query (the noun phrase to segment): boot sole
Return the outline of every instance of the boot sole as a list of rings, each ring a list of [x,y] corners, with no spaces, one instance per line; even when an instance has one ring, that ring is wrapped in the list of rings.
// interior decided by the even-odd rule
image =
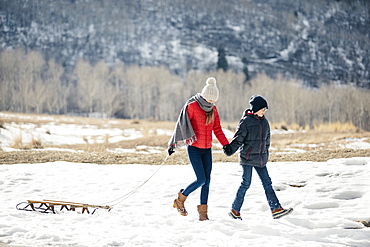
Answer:
[[[293,208],[288,208],[290,209],[286,209],[280,212],[273,214],[273,218],[276,219],[278,219],[289,214],[293,211]]]
[[[184,216],[188,216],[186,215],[188,214],[185,208],[183,209],[186,211],[182,211],[178,206],[176,202],[176,198],[173,205],[173,208],[176,208],[177,210],[180,214],[180,215]]]
[[[236,216],[231,212],[229,212],[228,215],[233,219],[238,219],[242,220],[241,216]]]

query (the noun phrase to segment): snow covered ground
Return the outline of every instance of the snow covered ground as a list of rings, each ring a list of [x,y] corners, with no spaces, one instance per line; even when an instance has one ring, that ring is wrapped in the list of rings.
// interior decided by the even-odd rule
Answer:
[[[13,147],[14,140],[21,137],[23,144],[30,143],[33,139],[37,140],[41,140],[44,145],[52,145],[96,143],[103,143],[107,140],[110,144],[126,140],[131,140],[143,137],[143,133],[133,128],[124,129],[116,128],[110,128],[109,123],[105,127],[86,124],[80,124],[74,123],[73,117],[67,117],[67,116],[56,118],[52,116],[35,115],[23,115],[8,113],[0,113],[0,119],[18,118],[21,121],[6,123],[5,125],[6,129],[0,128],[0,148],[4,151],[18,151]],[[360,149],[370,149],[370,144],[366,138],[347,138],[344,143],[337,145],[341,148]],[[314,144],[298,143],[294,143],[285,147],[284,153],[295,152],[305,152],[304,147],[316,147],[321,145]],[[154,132],[158,135],[166,135],[171,136],[173,129],[152,129],[149,131]],[[271,135],[280,135],[294,133],[294,130],[280,130],[275,129],[271,130]],[[107,151],[121,153],[140,152],[140,150],[130,149],[121,149],[116,149]],[[50,122],[34,124],[22,122],[22,118],[28,121],[32,116],[35,120],[42,121],[48,121]],[[150,147],[142,146],[137,149],[145,149],[157,153],[159,147]],[[233,137],[234,133],[227,129],[222,129],[229,140]],[[57,149],[60,151],[66,151],[75,152],[74,150],[62,149]],[[49,148],[45,148],[38,151],[48,150],[52,150]],[[113,124],[115,120],[110,120]],[[57,123],[61,121],[66,123]],[[216,145],[221,146],[217,143]]]
[[[111,165],[79,164],[63,162],[32,164],[0,165],[0,191],[1,195],[0,214],[0,243],[25,246],[203,246],[370,246],[370,228],[364,228],[358,220],[370,221],[369,209],[370,199],[370,157],[330,160],[324,163],[302,162],[270,163],[268,167],[279,199],[285,207],[295,207],[292,214],[278,220],[272,220],[262,188],[256,173],[242,209],[243,220],[233,220],[227,215],[241,179],[241,167],[235,163],[215,163],[213,170],[209,206],[209,221],[199,222],[196,207],[199,202],[199,190],[189,196],[186,205],[189,215],[185,217],[179,215],[172,205],[178,191],[194,179],[192,168],[188,165],[180,166],[154,166],[137,164],[127,165]],[[94,215],[59,210],[56,215],[16,210],[15,205],[28,199],[36,200],[47,199],[80,202],[92,204],[113,205],[113,209],[109,212],[103,209],[98,210]],[[155,175],[135,193],[121,201],[110,202],[120,198],[140,185],[157,171]]]
[[[130,140],[142,137],[141,133],[132,128],[126,129],[103,127],[98,127],[94,125],[70,123],[57,123],[51,115],[49,119],[42,118],[38,117],[38,121],[45,120],[51,121],[47,123],[37,123],[39,124],[17,122],[7,123],[5,129],[1,129],[0,136],[0,144],[3,148],[4,151],[13,151],[14,149],[9,148],[17,137],[22,137],[23,143],[30,143],[34,139],[41,140],[45,144],[51,145],[74,144],[97,143],[103,143],[108,138],[109,142],[113,143],[126,140]],[[7,113],[0,113],[0,117],[5,119],[14,115]],[[18,119],[23,116],[16,115]],[[72,122],[71,117],[68,121]]]
[[[358,221],[370,221],[369,207],[370,203],[370,156],[345,159],[333,159],[326,162],[270,162],[268,166],[275,190],[284,207],[294,207],[293,214],[278,220],[272,219],[258,175],[254,174],[251,188],[247,193],[245,203],[241,212],[244,220],[233,220],[227,215],[241,180],[241,167],[236,163],[215,163],[213,168],[209,206],[209,221],[199,222],[196,207],[199,203],[199,189],[190,195],[185,205],[189,213],[187,217],[180,216],[172,206],[178,191],[186,186],[196,178],[190,165],[153,166],[140,164],[120,165],[104,165],[60,162],[35,164],[0,165],[0,246],[4,245],[41,247],[46,246],[106,247],[113,246],[310,246],[370,246],[370,230]],[[110,142],[141,137],[141,132],[133,129],[126,130],[105,128],[97,128],[93,125],[63,124],[54,123],[52,117],[49,123],[34,125],[27,123],[10,123],[0,132],[0,147],[4,152],[16,150],[11,147],[12,140],[21,132],[23,140],[27,142],[34,138],[39,138],[46,144],[59,144],[103,141],[107,134]],[[43,200],[43,199],[67,201],[114,206],[110,212],[100,209],[93,215],[79,212],[59,211],[55,214],[48,214],[16,210],[16,205],[27,200]],[[369,149],[369,143],[362,139],[348,139],[346,148]],[[289,147],[292,152],[297,152],[308,143]],[[116,149],[111,152],[140,152],[140,150]],[[122,197],[142,185],[141,188],[129,197]],[[162,152],[165,159],[165,152],[151,146],[152,152]],[[172,130],[156,130],[165,133]],[[176,153],[168,159],[176,159]],[[232,133],[227,132],[228,138],[232,137]],[[3,119],[7,115],[0,113]],[[147,183],[143,183],[154,174]]]

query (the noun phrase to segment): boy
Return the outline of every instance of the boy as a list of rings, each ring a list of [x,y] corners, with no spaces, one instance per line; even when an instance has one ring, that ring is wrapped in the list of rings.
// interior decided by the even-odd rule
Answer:
[[[267,101],[261,96],[257,95],[253,95],[249,101],[251,108],[245,111],[244,115],[239,122],[236,132],[230,144],[223,148],[226,155],[230,156],[233,154],[240,148],[240,153],[239,160],[243,169],[242,182],[237,192],[236,197],[232,205],[231,213],[229,211],[229,216],[234,219],[241,219],[240,210],[242,206],[246,192],[249,188],[251,183],[252,173],[253,168],[255,169],[263,185],[266,197],[274,219],[277,219],[292,212],[293,208],[285,209],[281,206],[273,188],[271,179],[268,173],[266,165],[268,161],[270,141],[270,129],[268,121],[264,115],[268,108]]]

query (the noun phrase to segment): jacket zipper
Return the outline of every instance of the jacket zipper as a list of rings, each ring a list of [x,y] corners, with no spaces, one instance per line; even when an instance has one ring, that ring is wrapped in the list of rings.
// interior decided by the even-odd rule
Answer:
[[[252,149],[252,147],[250,147],[248,148],[245,158],[246,156],[246,160],[249,160],[249,156]]]
[[[260,157],[260,161],[261,161],[260,165],[262,168],[263,164],[262,151],[262,145],[263,141],[262,139],[263,137],[262,132],[263,134],[262,129],[262,124],[260,120],[260,153],[259,151]]]

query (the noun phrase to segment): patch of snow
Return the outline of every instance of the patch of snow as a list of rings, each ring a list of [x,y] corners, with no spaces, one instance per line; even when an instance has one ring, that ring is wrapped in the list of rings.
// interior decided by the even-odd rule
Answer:
[[[364,138],[358,139],[351,138],[347,138],[344,140],[348,143],[344,144],[340,144],[339,146],[343,148],[354,149],[370,149],[370,143],[365,141],[368,139]]]

